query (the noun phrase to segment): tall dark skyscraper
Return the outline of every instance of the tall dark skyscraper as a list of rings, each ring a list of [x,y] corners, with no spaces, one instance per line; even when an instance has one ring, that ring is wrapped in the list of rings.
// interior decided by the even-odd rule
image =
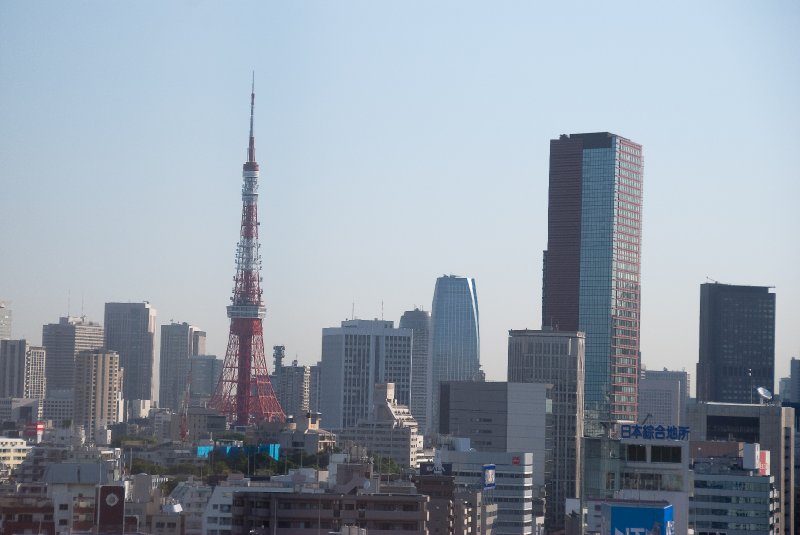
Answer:
[[[548,244],[543,259],[542,325],[565,331],[583,331],[586,336],[585,369],[585,404],[587,421],[610,420],[632,420],[636,418],[640,361],[640,262],[643,168],[641,145],[614,134],[604,132],[566,135],[551,141],[548,210]]]
[[[773,392],[774,386],[775,328],[775,295],[767,287],[739,286],[715,283],[701,284],[700,313],[699,358],[697,369],[697,400],[732,403],[751,403],[760,401],[754,389],[764,386]]]

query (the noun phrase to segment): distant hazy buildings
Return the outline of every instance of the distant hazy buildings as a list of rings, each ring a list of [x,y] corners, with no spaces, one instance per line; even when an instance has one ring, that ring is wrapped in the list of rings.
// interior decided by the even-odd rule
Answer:
[[[429,362],[431,322],[430,312],[415,308],[416,309],[404,312],[399,323],[400,328],[411,329],[413,334],[412,353],[412,367],[411,390],[410,409],[423,434],[428,432],[427,425],[431,399],[431,376]]]
[[[192,380],[191,379],[190,394],[192,400],[199,401],[208,401],[212,396],[222,371],[223,362],[214,355],[199,355],[190,357],[189,362]]]
[[[105,347],[118,353],[121,367],[125,370],[124,392],[123,397],[127,400],[143,399],[157,402],[159,393],[159,359],[155,351],[156,310],[147,302],[141,303],[106,303],[104,320],[105,330]]]
[[[430,358],[431,388],[430,392],[431,404],[427,426],[431,431],[436,432],[439,428],[439,384],[448,381],[474,381],[483,379],[480,368],[480,338],[478,301],[475,280],[471,278],[447,275],[437,278],[433,299],[431,318],[431,346]]]
[[[542,325],[569,332],[582,331],[586,336],[585,406],[589,422],[607,419],[632,420],[636,418],[639,367],[640,313],[640,266],[643,165],[641,145],[614,134],[602,132],[561,136],[550,143],[550,162],[548,216],[548,244],[543,259]],[[593,425],[589,432],[599,431],[599,426]]]
[[[553,464],[550,476],[546,482],[547,492],[546,526],[549,531],[563,528],[565,515],[565,499],[580,497],[582,462],[581,447],[584,425],[584,408],[585,338],[583,333],[548,330],[510,330],[508,342],[508,381],[515,383],[536,383],[552,385],[550,396],[552,407],[551,448]]]
[[[6,301],[0,301],[0,340],[6,340],[11,338],[12,334],[12,323],[13,315],[10,307],[10,303]]]
[[[79,352],[103,347],[104,341],[104,329],[99,323],[88,321],[83,317],[61,317],[58,323],[44,325],[42,331],[42,344],[46,349],[47,353],[46,372],[48,393],[65,389],[73,389],[75,381],[75,357]]]
[[[180,409],[181,403],[189,379],[190,357],[200,355],[201,348],[204,353],[206,333],[198,328],[185,323],[173,323],[161,326],[160,355],[160,384],[159,407],[172,409],[176,411]]]
[[[31,345],[25,340],[1,340],[0,345],[0,398],[14,398],[43,399],[45,395],[45,367],[46,357],[45,348]]]
[[[399,404],[407,406],[410,398],[412,334],[409,329],[395,329],[392,321],[376,320],[346,320],[341,323],[341,327],[323,329],[322,336],[321,385],[321,411],[325,427],[336,430],[354,427],[361,420],[366,418],[374,402],[375,385],[379,383],[395,383],[395,399]]]
[[[643,421],[647,417],[649,423],[680,426],[685,425],[686,407],[689,400],[689,375],[686,371],[658,370],[643,369],[639,387],[639,420]]]
[[[769,287],[739,286],[715,283],[701,284],[700,311],[699,359],[697,367],[697,400],[733,403],[750,403],[759,401],[755,389],[761,386],[774,391],[775,321],[775,294],[770,292]]]
[[[82,351],[76,358],[74,412],[75,424],[83,426],[87,436],[95,436],[96,431],[105,429],[122,420],[122,398],[123,372],[120,366],[120,357],[116,352],[103,349]]]

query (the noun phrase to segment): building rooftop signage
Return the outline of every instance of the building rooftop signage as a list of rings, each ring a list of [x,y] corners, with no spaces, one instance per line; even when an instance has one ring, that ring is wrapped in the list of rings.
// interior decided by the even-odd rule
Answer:
[[[620,426],[621,438],[633,438],[651,440],[689,440],[690,427],[682,426],[644,425],[634,424],[623,424]]]

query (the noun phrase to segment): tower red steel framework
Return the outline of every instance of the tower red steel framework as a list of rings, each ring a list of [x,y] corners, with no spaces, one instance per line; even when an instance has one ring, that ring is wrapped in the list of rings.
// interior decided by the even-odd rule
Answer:
[[[257,207],[259,167],[255,160],[255,144],[253,130],[254,86],[251,95],[250,131],[247,163],[243,164],[242,212],[240,240],[237,246],[236,262],[237,270],[234,279],[234,293],[226,313],[231,320],[228,345],[221,375],[209,404],[214,409],[225,415],[229,422],[238,425],[247,425],[263,421],[285,421],[285,415],[270,383],[264,349],[262,320],[266,312],[262,297],[260,270],[261,260],[259,252]]]

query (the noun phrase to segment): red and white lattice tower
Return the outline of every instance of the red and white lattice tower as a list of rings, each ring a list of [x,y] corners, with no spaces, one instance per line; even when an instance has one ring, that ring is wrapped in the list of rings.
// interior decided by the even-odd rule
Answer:
[[[242,211],[240,240],[237,246],[236,263],[237,268],[231,305],[227,307],[227,315],[231,319],[229,341],[221,375],[209,405],[227,417],[229,423],[237,425],[247,425],[263,421],[285,421],[285,415],[270,382],[264,350],[262,318],[267,314],[262,298],[260,270],[261,260],[259,252],[257,207],[259,167],[255,159],[255,144],[253,130],[254,86],[251,95],[250,131],[247,163],[243,164]]]

